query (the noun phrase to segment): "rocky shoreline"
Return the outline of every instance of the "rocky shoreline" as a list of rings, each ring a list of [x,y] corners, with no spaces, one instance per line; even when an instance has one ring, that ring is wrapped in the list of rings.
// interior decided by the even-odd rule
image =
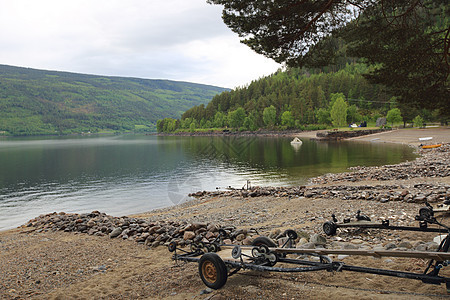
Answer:
[[[349,185],[348,183],[355,183],[369,181],[383,182],[405,180],[420,178],[450,177],[450,144],[444,144],[439,148],[431,150],[418,149],[420,156],[414,161],[406,162],[395,165],[388,165],[372,167],[352,167],[350,172],[335,174],[328,174],[310,179],[311,186],[287,187],[254,187],[250,189],[236,189],[229,191],[201,191],[188,195],[196,198],[209,197],[255,197],[268,196],[283,197],[332,198],[377,201],[385,202],[390,201],[402,201],[419,203],[444,201],[450,194],[450,185],[441,183],[389,184],[363,185]],[[317,187],[313,185],[321,185]]]
[[[251,131],[242,131],[220,130],[217,131],[210,130],[206,131],[187,132],[167,133],[158,133],[157,136],[242,136],[246,137],[248,136],[271,137],[292,137],[301,134],[314,132],[315,136],[315,131],[288,130],[278,131],[265,130]]]
[[[362,129],[346,131],[341,131],[337,130],[327,131],[318,132],[316,136],[318,140],[338,140],[351,138],[380,133],[392,130],[393,129],[386,129],[382,128],[380,129]]]
[[[181,247],[189,246],[190,244],[202,242],[207,243],[217,242],[219,238],[219,229],[225,230],[227,236],[219,243],[242,245],[251,245],[254,239],[261,236],[257,229],[238,229],[234,226],[224,227],[214,223],[196,223],[168,221],[160,221],[152,222],[147,219],[124,217],[114,217],[95,211],[88,214],[77,214],[55,213],[40,216],[28,222],[26,226],[35,228],[36,233],[51,231],[59,231],[81,233],[97,236],[107,236],[111,239],[115,238],[132,241],[153,248],[161,245],[168,246],[170,242],[174,242]],[[317,248],[344,249],[403,250],[436,251],[439,245],[437,241],[427,241],[417,240],[413,241],[403,240],[386,242],[384,238],[374,238],[366,234],[356,235],[349,230],[345,230],[337,237],[326,238],[323,232],[315,233],[307,229],[305,230],[296,230],[298,237],[291,246],[301,249],[313,249]],[[281,247],[287,240],[287,232],[279,229],[275,229],[263,235],[273,240],[275,244]],[[397,224],[406,225],[397,215],[393,219]]]
[[[158,136],[241,136],[246,137],[250,136],[269,137],[286,137],[307,136],[312,139],[324,141],[329,140],[340,140],[344,139],[364,136],[389,131],[393,129],[365,129],[357,128],[359,129],[349,131],[343,130],[325,130],[327,129],[313,131],[309,130],[300,130],[296,129],[288,130],[280,130],[276,131],[272,130],[244,131],[220,130],[214,130],[190,132],[162,133],[157,133]]]
[[[219,191],[209,192],[203,191],[190,194],[191,197],[198,197],[200,200],[203,197],[244,197],[242,198],[271,196],[276,197],[295,197],[320,198],[350,200],[358,200],[379,201],[383,203],[390,201],[404,201],[410,203],[423,203],[428,202],[430,203],[441,202],[447,199],[450,192],[450,185],[440,183],[436,184],[421,183],[420,184],[408,185],[399,184],[393,185],[340,185],[313,187],[302,186],[300,187],[255,187],[245,190]]]

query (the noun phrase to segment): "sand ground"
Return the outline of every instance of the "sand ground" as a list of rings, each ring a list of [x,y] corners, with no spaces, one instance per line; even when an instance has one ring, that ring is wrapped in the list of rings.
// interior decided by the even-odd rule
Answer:
[[[348,140],[354,140],[375,142],[396,143],[407,144],[417,146],[421,144],[427,145],[430,144],[448,143],[450,139],[450,130],[447,128],[427,128],[423,129],[402,129],[365,136],[357,137]],[[420,141],[419,138],[426,138],[428,137],[432,137],[432,139],[427,141]]]
[[[420,129],[414,128],[400,129],[379,133],[363,136],[346,139],[349,140],[353,140],[369,142],[394,143],[406,144],[415,146],[419,146],[421,144],[431,144],[448,143],[450,140],[450,127],[441,127],[437,128],[428,128]],[[308,138],[315,138],[317,132],[313,131],[296,134],[296,136]],[[427,141],[420,141],[419,138],[425,138],[428,137],[432,137],[432,139]]]
[[[165,246],[151,249],[133,242],[64,232],[46,232],[38,233],[29,228],[19,228],[13,230],[0,232],[0,299],[7,299],[227,299],[387,299],[433,299],[447,297],[445,286],[429,285],[419,281],[350,272],[331,273],[324,271],[312,273],[279,274],[242,271],[231,277],[221,290],[204,293],[205,287],[198,276],[197,263],[174,263]],[[218,214],[225,206],[227,214],[234,217],[226,220],[217,220],[222,224],[233,224],[233,220],[239,220],[240,227],[264,228],[268,230],[289,228],[300,229],[306,226],[317,228],[335,211],[349,213],[362,206],[365,212],[374,216],[385,214],[404,214],[412,224],[414,213],[422,206],[412,203],[390,202],[386,203],[319,199],[296,199],[265,197],[250,200],[241,198],[219,198],[192,205],[188,211],[178,207],[163,211],[156,211],[141,215],[164,219],[170,219],[180,215],[194,221],[205,215]],[[433,142],[450,142],[450,128],[398,130],[357,139],[363,141],[391,142],[418,145],[420,137],[433,137]],[[370,267],[378,267],[408,271],[421,272],[427,262],[419,259],[349,257],[343,260],[348,264]],[[369,234],[383,235],[388,239],[426,240],[432,238],[434,234],[402,232],[394,234],[373,230]],[[245,224],[246,215],[241,212],[244,205],[258,211],[263,210],[267,217],[263,224],[252,218],[252,224]],[[313,216],[299,224],[293,221],[298,216],[307,214]],[[448,178],[426,178],[427,183],[439,180],[449,183]],[[316,133],[305,133],[298,136],[311,137]],[[448,277],[450,270],[444,270]]]

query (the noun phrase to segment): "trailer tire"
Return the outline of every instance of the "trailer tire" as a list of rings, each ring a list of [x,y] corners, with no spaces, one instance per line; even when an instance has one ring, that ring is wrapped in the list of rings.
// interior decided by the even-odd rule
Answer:
[[[177,243],[174,241],[173,241],[169,243],[168,248],[169,252],[174,252],[176,249]]]
[[[252,246],[258,246],[265,245],[268,247],[276,248],[278,246],[272,240],[267,237],[263,236],[262,236],[255,238],[252,243]]]
[[[212,289],[219,289],[224,286],[227,280],[228,274],[227,268],[225,264],[221,258],[217,254],[213,253],[206,253],[200,258],[199,263],[199,274],[202,280],[205,285]]]
[[[273,253],[268,253],[266,257],[268,264],[268,265],[272,267],[273,266],[278,262],[279,258],[277,254],[272,252]]]
[[[323,230],[326,235],[330,236],[336,234],[337,228],[337,224],[332,221],[328,221],[323,224]]]
[[[251,252],[253,257],[256,258],[261,256],[261,254],[259,250],[259,247],[255,246],[256,247],[252,248]]]
[[[226,232],[225,230],[221,228],[221,229],[218,230],[219,236],[222,236],[220,237],[224,238],[228,236],[227,230]]]
[[[241,257],[241,253],[242,253],[241,249],[239,245],[236,245],[232,250],[232,257],[235,259],[239,259]]]
[[[296,240],[298,236],[297,232],[294,230],[289,229],[285,231],[285,235],[292,240]]]
[[[432,217],[433,217],[434,213],[432,209],[428,207],[423,207],[419,209],[419,213],[420,217],[425,218],[423,219],[428,219]]]
[[[261,254],[268,254],[270,251],[268,246],[263,244],[259,246],[258,245],[258,249]]]
[[[361,221],[368,221],[370,222],[371,220],[369,216],[365,215],[360,215],[358,220]]]
[[[218,244],[217,243],[213,243],[211,244],[210,245],[210,252],[218,252],[220,248]]]
[[[192,243],[191,242],[190,247],[191,252],[197,252],[199,250],[198,246],[194,243]]]

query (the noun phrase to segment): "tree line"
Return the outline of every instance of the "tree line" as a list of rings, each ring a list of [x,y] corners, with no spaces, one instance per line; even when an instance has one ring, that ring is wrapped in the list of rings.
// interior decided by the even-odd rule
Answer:
[[[402,109],[403,121],[410,121],[419,115],[427,119],[434,118],[433,111],[402,108],[384,86],[369,83],[363,75],[371,69],[364,64],[353,61],[341,66],[339,70],[325,72],[321,69],[290,68],[286,71],[279,71],[272,75],[254,81],[247,86],[238,88],[217,95],[206,105],[194,106],[183,113],[180,119],[167,118],[159,120],[157,124],[158,132],[193,131],[200,129],[225,128],[254,131],[261,128],[274,130],[297,129],[321,129],[333,126],[344,126],[351,123],[372,122],[398,106]]]

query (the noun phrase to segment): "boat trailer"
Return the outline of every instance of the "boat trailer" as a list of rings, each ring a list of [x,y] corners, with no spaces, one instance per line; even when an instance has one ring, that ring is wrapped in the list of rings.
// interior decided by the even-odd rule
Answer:
[[[198,263],[199,274],[204,284],[213,289],[219,289],[226,284],[227,278],[242,270],[249,270],[286,273],[308,272],[325,270],[329,272],[335,272],[348,271],[419,280],[428,284],[445,284],[448,292],[450,292],[450,277],[439,276],[439,271],[444,267],[450,264],[450,255],[448,251],[450,244],[450,233],[442,240],[436,252],[378,250],[352,250],[330,249],[306,249],[288,248],[298,236],[294,230],[287,230],[288,241],[280,248],[273,247],[273,242],[266,237],[258,237],[258,242],[250,246],[231,245],[223,244],[216,239],[214,247],[209,247],[204,244],[192,246],[190,251],[179,248],[175,242],[171,242],[168,247],[169,251],[174,253],[172,258],[176,261],[193,262]],[[396,257],[430,259],[424,273],[417,273],[349,265],[339,261],[333,261],[328,255],[340,255],[338,254],[380,257]],[[287,254],[295,254],[298,258],[288,258]],[[315,260],[307,260],[308,257],[315,257]],[[282,266],[275,266],[278,262]]]
[[[419,227],[409,226],[391,226],[389,220],[383,220],[379,223],[371,221],[369,217],[365,215],[361,215],[361,212],[358,210],[355,217],[356,221],[349,218],[344,219],[342,223],[338,221],[333,213],[332,220],[325,222],[322,227],[325,234],[329,236],[335,235],[338,228],[354,228],[377,229],[391,230],[410,231],[424,232],[445,233],[449,232],[450,228],[438,222],[434,215],[435,212],[431,206],[429,204],[419,210],[419,214],[415,218],[419,223]],[[434,224],[440,226],[432,228],[428,227],[428,224]]]

